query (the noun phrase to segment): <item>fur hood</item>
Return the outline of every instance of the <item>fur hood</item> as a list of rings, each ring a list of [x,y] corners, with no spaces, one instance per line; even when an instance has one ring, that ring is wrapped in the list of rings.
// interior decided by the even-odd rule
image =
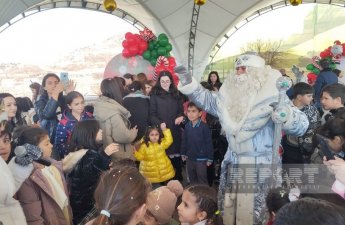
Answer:
[[[146,99],[150,99],[150,97],[145,95],[144,95],[142,91],[135,91],[137,92],[130,93],[123,98],[124,99],[132,97],[137,97]]]
[[[85,155],[88,150],[86,149],[82,149],[75,152],[71,152],[64,158],[62,162],[63,164],[63,172],[67,174],[71,172],[81,158]]]
[[[131,115],[129,111],[113,99],[109,98],[105,96],[102,96],[98,99],[97,99],[94,105],[95,110],[94,112],[94,116],[101,122],[105,121],[109,118],[117,114],[128,119]]]

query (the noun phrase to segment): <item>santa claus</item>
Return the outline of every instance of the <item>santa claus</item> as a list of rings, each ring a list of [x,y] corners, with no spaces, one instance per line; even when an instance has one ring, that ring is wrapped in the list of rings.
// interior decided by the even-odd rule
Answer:
[[[228,207],[224,208],[224,222],[228,225],[237,224],[237,225],[260,224],[264,222],[265,214],[265,190],[261,188],[258,190],[239,193],[238,190],[233,189],[229,180],[229,168],[243,164],[255,166],[265,164],[272,164],[272,158],[273,134],[275,124],[272,118],[272,113],[277,114],[272,107],[271,104],[277,102],[279,93],[276,87],[276,81],[281,75],[278,71],[266,66],[264,59],[254,54],[243,54],[238,57],[235,63],[235,72],[229,75],[225,80],[218,93],[211,92],[203,88],[190,74],[183,66],[179,66],[174,70],[179,74],[180,82],[178,88],[182,93],[186,95],[195,103],[209,113],[218,117],[225,132],[229,145],[222,166],[222,171],[219,190],[220,203],[221,209],[224,201],[224,193],[226,189],[231,191]],[[300,136],[304,134],[309,124],[306,115],[295,107],[289,102],[287,102],[287,107],[288,112],[282,122],[282,127],[285,133]]]

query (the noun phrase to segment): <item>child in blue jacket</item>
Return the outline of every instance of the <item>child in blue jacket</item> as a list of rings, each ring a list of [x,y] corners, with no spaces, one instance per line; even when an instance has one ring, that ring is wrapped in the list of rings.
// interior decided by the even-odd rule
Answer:
[[[85,107],[84,98],[82,94],[76,91],[72,91],[65,97],[65,101],[68,107],[69,108],[64,111],[62,119],[59,122],[57,126],[55,139],[54,146],[56,151],[58,152],[61,159],[68,154],[68,142],[71,136],[74,127],[78,121],[82,121],[91,119],[95,119],[94,118],[91,113],[85,112],[84,109]]]
[[[186,161],[187,169],[187,173],[191,184],[204,184],[208,185],[207,172],[207,167],[211,165],[213,161],[213,157],[214,153],[213,151],[211,130],[209,129],[208,125],[201,121],[202,110],[196,106],[193,102],[189,102],[187,109],[187,115],[189,122],[185,126],[182,138],[181,155],[183,161]]]

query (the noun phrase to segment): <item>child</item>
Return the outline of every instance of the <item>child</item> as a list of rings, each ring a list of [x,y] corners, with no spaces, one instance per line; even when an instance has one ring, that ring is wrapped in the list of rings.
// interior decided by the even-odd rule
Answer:
[[[168,182],[167,186],[162,186],[150,192],[148,196],[147,203],[147,210],[144,225],[151,225],[168,224],[171,222],[173,213],[174,213],[176,206],[177,199],[183,192],[183,188],[180,182],[176,180],[172,180]]]
[[[56,129],[56,133],[54,145],[55,149],[58,151],[60,159],[63,159],[68,153],[68,142],[71,136],[73,128],[78,121],[88,120],[89,119],[93,119],[93,116],[91,114],[84,111],[84,98],[82,94],[76,91],[71,91],[73,92],[68,93],[65,99],[68,108],[64,111],[62,119],[59,122]]]
[[[332,118],[336,117],[345,112],[344,104],[345,100],[345,86],[341,84],[337,83],[325,86],[322,90],[321,95],[321,103],[323,107],[325,110],[329,110],[329,113],[326,113],[323,117],[323,124]]]
[[[222,225],[222,219],[219,211],[217,207],[217,195],[216,191],[212,188],[208,186],[204,185],[194,185],[185,189],[182,196],[182,203],[177,207],[180,223],[186,223],[190,225],[199,224],[197,225],[202,225],[206,224],[211,225]]]
[[[268,209],[269,217],[269,221],[266,225],[273,225],[275,218],[276,214],[280,208],[291,201],[296,201],[299,197],[299,192],[295,191],[299,189],[291,189],[290,193],[289,193],[285,190],[283,188],[279,187],[279,188],[270,189],[266,198],[266,204]]]
[[[341,116],[343,117],[337,117],[332,119],[328,121],[323,125],[321,127],[317,129],[317,133],[324,137],[328,144],[330,149],[334,155],[335,155],[343,159],[345,159],[345,152],[344,154],[345,146],[345,117]],[[316,146],[316,147],[311,157],[311,162],[317,164],[322,164],[324,155],[323,153],[317,145],[319,144],[316,140],[315,138],[314,140],[314,146]]]
[[[102,141],[102,131],[99,124],[96,120],[87,120],[78,122],[74,129],[69,143],[70,147],[70,152],[63,161],[64,169],[68,179],[70,188],[70,200],[73,213],[73,223],[78,224],[93,207],[94,203],[93,194],[96,188],[99,177],[102,171],[108,170],[111,162],[111,155],[119,150],[118,144],[113,143],[107,146],[104,150],[100,150]]]
[[[131,167],[137,169],[137,166],[134,160],[128,159],[122,159],[116,162],[116,167],[120,168],[127,167]],[[79,222],[79,225],[83,225],[97,217],[97,211],[95,207],[93,207],[83,219],[83,220]]]
[[[126,225],[135,225],[143,222],[146,211],[146,204],[148,193],[151,187],[148,181],[140,174],[136,168],[130,167],[120,167],[116,166],[108,172],[104,172],[100,178],[100,181],[95,191],[94,197],[95,199],[95,206],[99,216],[94,220],[90,221],[87,225],[113,225],[117,224]]]
[[[63,95],[64,88],[67,94],[68,93],[74,90],[75,86],[74,82],[71,79],[66,87],[60,82],[60,78],[54,73],[49,73],[43,77],[42,82],[42,86],[41,88],[42,92],[39,98],[35,103],[35,110],[37,115],[39,119],[39,123],[42,128],[48,131],[49,136],[52,140],[52,144],[54,142],[56,133],[56,127],[61,117],[61,113],[66,109],[65,98]]]
[[[26,224],[26,219],[21,206],[19,202],[13,197],[22,184],[30,175],[33,169],[32,163],[25,163],[18,162],[17,158],[12,159],[8,164],[5,161],[8,157],[11,150],[11,131],[9,125],[7,121],[7,115],[3,115],[6,120],[0,120],[0,175],[1,179],[0,192],[0,220],[3,224],[20,225]],[[31,161],[25,160],[25,162],[29,162]]]
[[[167,129],[165,123],[161,123],[161,130],[157,127],[148,127],[139,149],[136,151],[134,153],[135,158],[140,161],[140,165],[139,170],[151,183],[156,184],[169,180],[175,176],[175,172],[172,165],[170,160],[165,152],[168,147],[172,144],[173,140],[172,135],[170,129]]]
[[[41,128],[24,127],[16,131],[20,133],[14,142],[18,145],[29,144],[36,146],[41,149],[44,158],[48,158],[52,162],[51,166],[47,167],[37,163],[34,163],[34,169],[31,175],[21,186],[16,195],[17,198],[20,202],[26,217],[27,223],[30,224],[63,225],[68,225],[72,224],[72,214],[68,199],[68,193],[66,184],[62,169],[62,163],[54,160],[50,158],[52,151],[52,145],[48,136],[48,132]]]
[[[208,184],[207,173],[207,167],[211,165],[213,161],[213,154],[212,137],[211,132],[209,128],[206,124],[202,122],[200,118],[202,114],[201,109],[196,106],[193,102],[189,102],[187,109],[187,116],[190,121],[186,124],[182,139],[181,154],[183,162],[187,160],[187,171],[189,179],[191,184],[197,183],[204,184]]]
[[[278,211],[274,225],[307,225],[330,225],[328,224],[337,225],[341,225],[345,224],[345,208],[337,206],[327,201],[323,200],[316,199],[310,198],[303,198],[303,199],[287,204]]]
[[[294,85],[293,90],[293,97],[292,101],[294,105],[306,114],[309,122],[309,126],[307,130],[303,136],[298,137],[290,135],[286,135],[283,137],[282,144],[284,151],[282,160],[283,164],[301,164],[310,162],[310,157],[313,151],[312,138],[314,134],[314,130],[321,125],[321,119],[318,111],[316,107],[311,104],[313,97],[314,89],[311,85],[301,82]]]

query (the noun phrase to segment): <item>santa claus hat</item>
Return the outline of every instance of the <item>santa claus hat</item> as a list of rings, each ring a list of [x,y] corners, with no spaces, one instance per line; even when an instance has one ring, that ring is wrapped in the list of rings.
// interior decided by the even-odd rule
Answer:
[[[265,60],[259,56],[254,53],[246,53],[242,55],[241,55],[236,59],[235,64],[235,68],[237,68],[243,66],[247,67],[248,65],[249,67],[264,68],[265,66]]]

